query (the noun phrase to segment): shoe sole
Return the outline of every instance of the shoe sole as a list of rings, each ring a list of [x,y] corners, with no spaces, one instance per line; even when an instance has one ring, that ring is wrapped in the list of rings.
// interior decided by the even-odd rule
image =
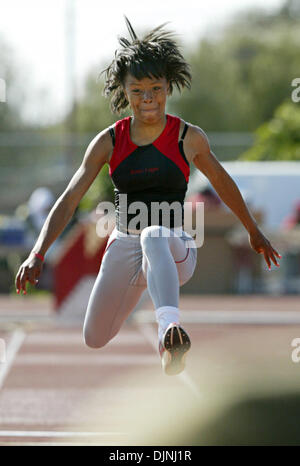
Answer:
[[[184,370],[185,366],[185,357],[191,346],[191,342],[188,334],[184,331],[182,327],[178,326],[172,326],[166,333],[164,339],[164,347],[167,354],[168,360],[165,364],[164,370],[167,375],[176,375],[180,373]]]

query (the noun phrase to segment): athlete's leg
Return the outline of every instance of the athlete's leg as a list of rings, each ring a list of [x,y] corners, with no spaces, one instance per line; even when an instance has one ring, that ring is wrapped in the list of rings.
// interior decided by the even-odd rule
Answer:
[[[135,251],[136,249],[133,243],[124,239],[116,238],[109,244],[104,255],[98,276],[96,280],[88,303],[83,332],[85,341],[88,346],[95,348],[99,348],[103,346],[116,335],[122,324],[136,305],[140,297],[146,286],[135,286],[130,284],[130,282],[136,266]]]
[[[196,248],[189,248],[187,243],[189,238],[188,235],[184,237],[173,235],[166,236],[168,232],[166,227],[156,226],[150,226],[143,230],[141,236],[141,246],[143,253],[143,272],[147,282],[149,293],[156,309],[163,306],[169,306],[178,307],[179,299],[179,287],[188,281],[191,277],[195,268],[197,256]]]
[[[141,235],[141,246],[143,253],[143,273],[146,279],[149,293],[154,305],[156,312],[156,316],[159,326],[158,330],[160,337],[171,322],[179,322],[179,287],[188,281],[194,272],[197,256],[196,248],[187,247],[189,238],[192,238],[187,235],[181,237],[170,234],[165,227],[156,226],[152,226],[144,229]]]
[[[179,373],[185,368],[185,356],[190,347],[190,340],[187,334],[179,323],[179,311],[178,307],[179,299],[179,286],[185,283],[192,276],[196,264],[197,252],[195,247],[188,243],[190,241],[194,244],[191,237],[185,234],[185,238],[174,235],[174,231],[167,230],[165,227],[153,226],[144,229],[141,235],[141,246],[143,253],[143,273],[146,278],[149,292],[155,307],[156,317],[158,324],[159,348],[162,360],[162,366],[165,373],[169,375],[174,375]]]

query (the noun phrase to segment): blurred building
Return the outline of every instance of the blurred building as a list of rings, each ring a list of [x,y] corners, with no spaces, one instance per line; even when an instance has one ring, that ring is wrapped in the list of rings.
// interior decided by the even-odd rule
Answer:
[[[233,161],[229,162],[221,162],[225,169],[235,181],[248,205],[251,209],[262,211],[264,226],[269,229],[278,229],[286,217],[291,214],[296,201],[300,199],[300,162],[288,162],[284,161],[264,162],[252,162]],[[191,177],[187,195],[193,194],[209,185],[207,178],[197,169]]]
[[[268,274],[264,273],[265,266],[262,256],[255,253],[250,246],[247,232],[237,218],[225,204],[213,205],[210,199],[204,200],[204,221],[205,229],[204,244],[198,251],[198,263],[193,277],[183,288],[183,292],[192,293],[300,293],[300,232],[296,229],[295,221],[297,214],[294,210],[300,199],[300,162],[236,162],[222,162],[225,169],[232,177],[238,186],[247,204],[263,231],[274,247],[278,249],[282,256],[282,267]],[[207,190],[213,190],[208,180],[198,169],[192,173],[186,200],[201,199]],[[294,225],[291,229],[281,228],[284,224]]]

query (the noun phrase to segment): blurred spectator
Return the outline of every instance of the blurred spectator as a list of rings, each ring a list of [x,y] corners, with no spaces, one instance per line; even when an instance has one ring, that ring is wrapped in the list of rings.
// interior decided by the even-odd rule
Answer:
[[[44,187],[39,187],[32,193],[27,204],[27,215],[25,220],[27,228],[27,243],[30,249],[35,242],[48,215],[55,201],[54,195],[48,188]]]
[[[37,235],[40,231],[53,205],[55,200],[54,196],[48,188],[44,187],[39,187],[32,193],[29,199],[28,204],[29,214],[29,218],[34,229]]]
[[[51,190],[45,187],[39,187],[32,193],[27,204],[25,219],[28,233],[27,236],[27,244],[30,249],[35,242],[43,226],[45,221],[55,202],[55,197],[51,191]],[[69,223],[56,241],[49,249],[47,253],[47,258],[51,260],[52,253],[61,240],[78,221],[78,207],[77,207]]]
[[[288,235],[286,239],[289,244],[288,248],[283,257],[282,262],[282,269],[284,276],[283,282],[284,286],[284,293],[300,293],[300,241],[297,246],[294,239],[289,242]],[[286,233],[291,232],[296,229],[300,231],[300,199],[295,204],[292,213],[283,221],[282,228]]]
[[[284,229],[291,229],[298,225],[299,227],[300,225],[300,200],[298,200],[295,205],[292,214],[287,217],[284,221],[282,226],[283,226]]]
[[[221,206],[222,202],[221,200],[212,188],[208,186],[206,186],[206,187],[195,193],[187,197],[186,201],[191,202],[192,202],[193,207],[193,211],[195,208],[196,202],[204,202],[205,208],[210,210],[218,208]]]
[[[27,203],[22,204],[18,206],[15,212],[15,217],[23,224],[24,234],[24,238],[22,242],[22,252],[18,262],[22,262],[22,258],[23,254],[27,255],[35,243],[39,235],[47,217],[51,210],[55,202],[56,198],[50,189],[46,187],[39,187],[33,191]],[[39,283],[36,287],[37,290],[42,290],[53,291],[54,287],[53,278],[53,268],[57,249],[64,237],[78,221],[78,207],[77,207],[70,221],[58,239],[51,246],[48,250],[43,269],[43,272],[39,279]],[[16,267],[18,268],[20,264]]]
[[[51,190],[46,187],[39,187],[33,191],[27,204],[28,210],[28,215],[26,219],[27,233],[27,246],[31,249],[35,242],[53,205],[55,201],[55,198]],[[37,289],[41,289],[51,291],[53,291],[53,272],[51,264],[51,247],[44,265],[43,274],[41,275]]]

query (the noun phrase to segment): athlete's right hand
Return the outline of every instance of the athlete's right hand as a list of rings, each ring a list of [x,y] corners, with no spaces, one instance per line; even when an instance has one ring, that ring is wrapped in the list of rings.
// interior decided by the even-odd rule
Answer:
[[[20,267],[15,280],[16,291],[18,294],[23,291],[23,294],[27,294],[26,285],[27,281],[33,285],[36,285],[38,281],[38,277],[39,277],[42,271],[43,265],[43,261],[36,256],[32,252],[28,257],[23,263]]]

